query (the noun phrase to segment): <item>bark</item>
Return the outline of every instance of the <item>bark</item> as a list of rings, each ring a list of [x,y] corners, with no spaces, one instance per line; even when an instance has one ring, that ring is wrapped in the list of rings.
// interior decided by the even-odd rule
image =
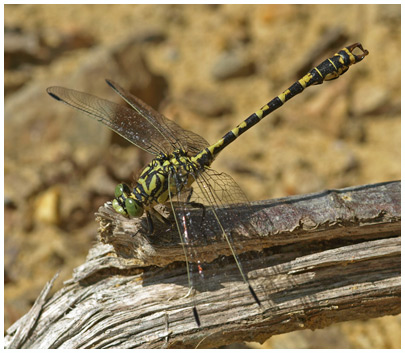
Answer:
[[[6,348],[209,348],[242,341],[255,341],[262,342],[271,336],[296,330],[322,328],[336,322],[400,314],[400,222],[401,218],[400,181],[396,181],[291,197],[252,204],[251,208],[237,208],[238,222],[232,226],[232,219],[224,220],[224,228],[235,227],[232,232],[235,248],[261,304],[256,303],[235,267],[226,242],[202,237],[194,245],[190,254],[196,253],[210,264],[204,267],[204,281],[196,282],[196,291],[189,293],[184,254],[177,231],[165,225],[157,225],[154,234],[148,234],[143,225],[144,220],[129,220],[115,213],[108,204],[101,207],[97,215],[100,225],[98,242],[90,251],[86,262],[75,270],[72,278],[51,299],[46,297],[55,278],[46,286],[31,310],[7,331]],[[196,305],[201,321],[201,327],[197,326],[191,310]],[[189,215],[198,220],[203,214],[198,208]],[[215,226],[203,225],[208,234],[216,232]],[[245,228],[237,226],[245,221],[252,226]],[[189,256],[189,261],[198,261],[198,257]]]

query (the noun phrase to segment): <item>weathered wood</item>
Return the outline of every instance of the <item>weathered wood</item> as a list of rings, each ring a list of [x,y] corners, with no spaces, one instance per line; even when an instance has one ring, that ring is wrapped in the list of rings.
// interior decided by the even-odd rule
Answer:
[[[256,237],[249,237],[242,228],[234,231],[234,240],[242,244],[237,250],[245,264],[249,279],[261,301],[260,307],[256,304],[231,263],[222,258],[230,252],[224,247],[215,247],[215,239],[197,244],[198,251],[214,260],[213,265],[205,268],[208,285],[203,291],[187,296],[188,286],[182,251],[177,233],[169,229],[159,228],[152,237],[144,233],[138,221],[128,220],[113,213],[108,205],[100,208],[98,215],[100,221],[99,242],[90,251],[86,263],[76,269],[72,279],[50,299],[43,301],[49,286],[42,294],[33,309],[10,328],[6,337],[6,348],[107,348],[214,347],[240,341],[263,341],[273,335],[308,328],[321,328],[335,322],[399,314],[400,307],[400,181],[321,192],[314,194],[254,203],[253,212],[240,210],[238,216],[245,217],[255,226]],[[200,329],[196,326],[191,309],[196,303],[202,322]],[[202,211],[196,209],[195,218]]]

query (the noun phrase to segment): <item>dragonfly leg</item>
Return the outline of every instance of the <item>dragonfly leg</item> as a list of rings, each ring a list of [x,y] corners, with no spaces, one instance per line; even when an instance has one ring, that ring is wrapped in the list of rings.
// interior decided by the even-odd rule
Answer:
[[[170,222],[163,216],[158,212],[154,209],[152,208],[144,213],[146,213],[146,227],[147,233],[151,235],[154,234],[155,228],[153,223],[153,217],[155,217],[156,218],[163,223],[168,224],[170,224]]]
[[[154,229],[153,222],[151,215],[149,211],[146,211],[147,230],[148,234],[152,234],[154,233]]]
[[[162,215],[156,210],[154,208],[150,208],[149,210],[144,213],[146,213],[146,217],[147,229],[148,234],[153,234],[155,230],[154,228],[153,221],[154,218],[158,220],[168,226],[172,226],[172,222]]]

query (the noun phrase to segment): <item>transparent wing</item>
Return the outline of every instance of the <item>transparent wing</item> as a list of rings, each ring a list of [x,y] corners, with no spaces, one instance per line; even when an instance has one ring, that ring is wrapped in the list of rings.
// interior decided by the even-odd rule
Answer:
[[[87,114],[96,120],[104,124],[121,136],[142,149],[152,154],[156,155],[162,152],[169,152],[173,150],[172,144],[164,139],[160,132],[151,126],[150,122],[141,115],[132,109],[97,97],[90,94],[62,87],[50,87],[46,90],[52,97],[66,104]]]
[[[106,80],[109,86],[113,88],[115,92],[121,96],[135,111],[146,119],[155,129],[159,131],[164,138],[172,145],[172,149],[181,148],[194,155],[210,145],[204,138],[193,132],[182,128],[174,122],[168,119],[138,98],[125,90],[116,83],[110,80]]]
[[[235,181],[230,176],[225,173],[220,173],[210,168],[206,168],[196,177],[195,196],[195,200],[206,201],[209,205],[206,211],[207,220],[215,219],[217,225],[220,229],[220,239],[217,248],[226,247],[230,250],[227,257],[221,256],[224,260],[222,267],[231,270],[229,277],[232,277],[239,274],[239,278],[242,279],[249,290],[251,296],[260,307],[261,303],[247,276],[247,270],[253,261],[257,259],[258,255],[250,253],[246,254],[249,248],[245,248],[245,240],[253,239],[256,243],[260,241],[260,237],[256,230],[257,222],[257,218],[253,209],[244,193]],[[261,222],[269,222],[268,217],[261,215]],[[190,202],[197,202],[191,198]],[[233,237],[234,233],[238,238]],[[203,229],[208,229],[204,225]]]
[[[198,187],[194,187],[194,196],[191,201],[204,203],[221,208],[233,208],[243,205],[249,206],[249,202],[245,194],[232,177],[225,173],[216,171],[210,168],[205,168],[198,176],[196,180]]]
[[[200,316],[196,307],[193,290],[199,290],[201,285],[204,285],[203,277],[203,273],[199,271],[200,261],[204,261],[203,248],[200,243],[203,238],[199,234],[199,227],[194,224],[199,224],[200,221],[192,217],[191,206],[188,201],[192,193],[192,188],[187,186],[187,181],[178,174],[170,174],[168,182],[170,184],[175,183],[177,192],[172,194],[169,188],[169,200],[171,209],[173,213],[179,236],[180,243],[184,252],[187,274],[189,293],[193,295],[193,313],[198,326],[200,326]]]
[[[178,187],[177,202],[171,204],[187,261],[187,268],[190,288],[208,290],[217,286],[228,286],[230,293],[232,289],[232,280],[240,281],[241,277],[246,284],[258,305],[260,302],[247,277],[238,254],[243,252],[242,245],[234,241],[232,232],[239,227],[243,229],[242,233],[254,236],[255,231],[253,226],[248,222],[242,222],[240,211],[250,206],[245,194],[231,177],[224,173],[220,173],[208,168],[191,175],[195,180],[191,187],[187,188],[180,182]],[[223,283],[219,279],[229,278],[228,283]],[[197,309],[201,303],[201,298],[197,302]],[[249,295],[248,289],[245,295]]]
[[[225,173],[220,173],[206,167],[203,171],[191,172],[188,175],[194,179],[191,187],[186,187],[187,179],[180,173],[171,175],[170,178],[175,181],[177,192],[176,194],[170,195],[170,199],[183,243],[191,247],[197,244],[202,244],[202,247],[209,246],[208,244],[219,242],[225,242],[224,247],[231,247],[231,239],[228,236],[230,232],[241,224],[239,215],[241,211],[250,208],[250,204],[242,190],[232,178]],[[212,249],[203,249],[197,251],[199,259],[210,262],[214,260],[216,255],[212,253]],[[233,254],[229,249],[224,253]],[[195,254],[192,254],[192,260],[195,260]],[[230,243],[226,243],[228,239]]]
[[[191,149],[185,150],[196,154],[200,149],[205,148],[208,144],[203,138],[189,131],[184,130],[179,126],[154,110],[143,102],[132,95],[127,94],[123,97],[124,91],[118,86],[112,86],[132,107],[126,107],[97,97],[90,94],[62,87],[50,87],[46,90],[52,97],[66,104],[87,114],[96,120],[104,124],[117,133],[132,143],[155,156],[162,152],[168,154],[178,148],[186,148],[190,145]],[[190,141],[194,138],[197,140],[194,144]],[[180,140],[184,137],[184,141]]]

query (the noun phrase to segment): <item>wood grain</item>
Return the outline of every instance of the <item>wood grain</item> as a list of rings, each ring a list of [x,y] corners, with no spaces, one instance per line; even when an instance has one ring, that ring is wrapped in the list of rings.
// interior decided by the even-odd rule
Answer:
[[[229,259],[229,250],[221,245],[216,247],[215,239],[194,246],[214,262],[206,267],[207,287],[188,296],[188,286],[182,251],[177,233],[169,228],[158,227],[153,235],[146,234],[140,221],[129,220],[114,213],[109,205],[101,207],[97,215],[100,225],[98,242],[90,251],[86,262],[75,270],[72,279],[64,284],[64,288],[48,299],[45,298],[55,278],[46,286],[32,309],[9,329],[5,340],[7,348],[207,348],[243,341],[255,341],[262,342],[271,336],[296,330],[322,328],[336,322],[400,314],[400,222],[401,216],[400,181],[346,188],[255,203],[248,210],[238,209],[238,215],[255,226],[253,237],[243,229],[234,229],[233,238],[239,245],[236,250],[243,262],[250,281],[261,301],[261,306],[257,305]],[[202,320],[202,327],[197,327],[191,311],[195,304]],[[200,209],[193,216],[198,217]]]

